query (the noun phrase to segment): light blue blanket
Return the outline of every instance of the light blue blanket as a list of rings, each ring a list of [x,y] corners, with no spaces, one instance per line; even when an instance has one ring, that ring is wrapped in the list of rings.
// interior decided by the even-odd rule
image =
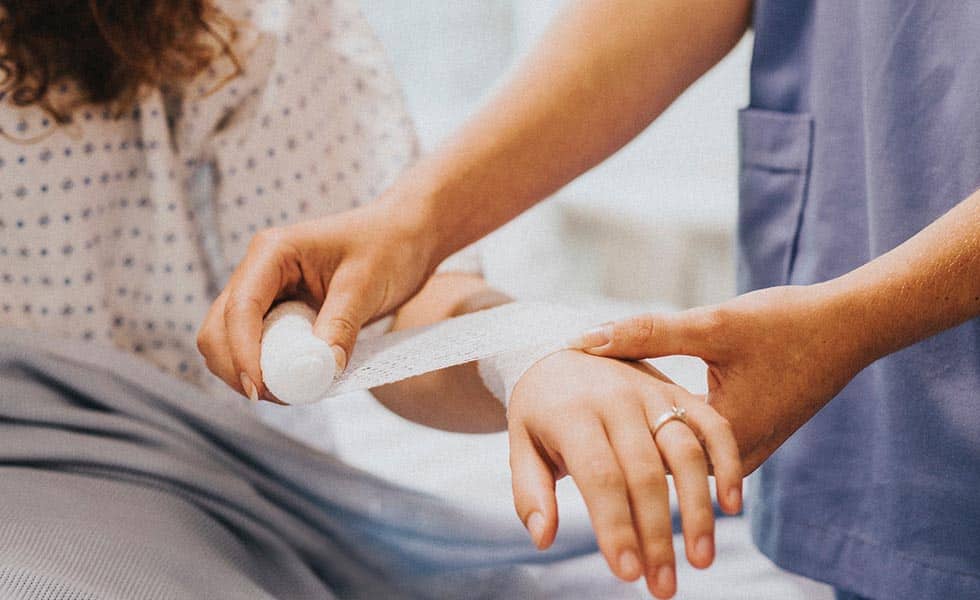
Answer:
[[[282,436],[225,401],[216,400],[129,355],[104,347],[0,328],[0,596],[7,598],[48,598],[54,600],[105,598],[533,598],[535,582],[519,564],[558,560],[595,550],[592,536],[564,537],[559,547],[542,554],[535,550],[519,527],[508,528],[434,498],[392,485]]]

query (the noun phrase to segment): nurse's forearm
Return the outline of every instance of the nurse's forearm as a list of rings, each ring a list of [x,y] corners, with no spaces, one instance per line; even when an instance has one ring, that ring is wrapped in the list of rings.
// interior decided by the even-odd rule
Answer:
[[[657,117],[685,88],[722,58],[741,39],[749,21],[749,0],[583,0],[575,3],[558,19],[510,81],[489,104],[440,149],[408,171],[384,197],[403,209],[426,213],[435,242],[435,262],[499,226],[618,150]]]
[[[869,362],[922,340],[980,315],[980,189],[939,219],[893,250],[844,276],[826,283],[839,305],[839,314],[856,334],[857,352]]]

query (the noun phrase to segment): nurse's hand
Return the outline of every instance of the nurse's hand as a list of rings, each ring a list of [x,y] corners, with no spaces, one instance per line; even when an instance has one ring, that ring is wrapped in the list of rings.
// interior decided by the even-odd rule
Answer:
[[[554,488],[556,479],[570,474],[584,497],[601,552],[615,575],[629,582],[645,575],[651,593],[665,599],[676,592],[676,576],[666,472],[672,472],[679,500],[688,562],[701,569],[710,565],[714,556],[714,516],[708,481],[708,455],[713,463],[720,506],[729,514],[741,510],[741,468],[736,444],[728,424],[698,396],[692,395],[649,366],[589,356],[575,351],[563,351],[541,360],[525,373],[514,389],[508,411],[511,470],[516,511],[539,548],[548,548],[556,535],[558,519]],[[658,418],[674,406],[686,409],[689,426],[677,421],[668,421],[654,436],[651,431]],[[703,449],[695,430],[705,439]]]
[[[784,286],[752,292],[712,307],[694,309],[675,314],[653,314],[639,316],[593,329],[572,345],[594,355],[636,359],[672,355],[693,355],[707,362],[708,402],[732,424],[747,474],[756,468],[790,436],[827,403],[874,358],[861,347],[862,334],[845,318],[828,284],[806,286]]]
[[[276,300],[288,297],[304,299],[316,306],[321,306],[313,332],[333,346],[339,370],[345,367],[360,329],[363,325],[392,311],[419,290],[435,267],[431,245],[435,238],[418,215],[379,201],[355,210],[290,226],[261,231],[252,240],[244,258],[211,308],[198,335],[198,347],[211,371],[240,393],[250,397],[274,400],[263,385],[259,363],[262,318]]]

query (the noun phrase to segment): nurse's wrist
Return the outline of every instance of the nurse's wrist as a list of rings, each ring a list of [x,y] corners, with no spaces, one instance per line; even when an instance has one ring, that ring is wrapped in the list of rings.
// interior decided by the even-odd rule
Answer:
[[[384,194],[377,203],[387,214],[385,218],[399,220],[412,234],[414,242],[412,247],[420,257],[424,259],[432,273],[447,258],[474,240],[467,239],[465,228],[459,225],[466,220],[466,214],[459,214],[468,206],[451,195],[431,169],[424,169],[417,166],[404,174]]]
[[[379,197],[377,201],[361,208],[378,212],[374,221],[381,223],[397,224],[398,235],[406,246],[406,250],[419,260],[425,263],[428,272],[434,273],[437,267],[450,255],[454,252],[452,248],[453,240],[443,240],[449,232],[439,215],[438,204],[424,182],[412,177],[410,170],[398,180]]]
[[[842,358],[857,372],[893,351],[887,345],[887,330],[897,324],[888,321],[888,299],[880,299],[881,292],[869,281],[859,275],[851,274],[811,286],[820,299],[821,313],[819,317],[833,335]]]

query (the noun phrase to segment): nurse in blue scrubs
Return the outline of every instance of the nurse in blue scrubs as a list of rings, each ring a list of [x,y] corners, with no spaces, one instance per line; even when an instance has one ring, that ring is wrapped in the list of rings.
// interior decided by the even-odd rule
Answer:
[[[755,544],[779,566],[848,590],[839,597],[902,598],[980,598],[980,318],[980,244],[980,212],[975,191],[980,185],[980,2],[818,2],[775,0],[755,3],[750,106],[740,112],[741,166],[738,247],[739,288],[743,292],[787,284],[805,287],[774,289],[741,298],[719,308],[732,313],[713,336],[695,339],[690,347],[672,347],[669,338],[696,334],[696,318],[642,318],[610,328],[611,344],[598,353],[642,357],[680,351],[701,356],[711,364],[711,399],[739,429],[740,421],[758,424],[757,447],[746,446],[749,462],[762,460],[813,411],[820,410],[761,465],[751,515]],[[869,364],[823,407],[856,369]],[[805,311],[823,315],[815,325]],[[732,357],[731,350],[756,357]]]
[[[646,315],[585,333],[577,345],[592,354],[633,358],[674,354],[700,355],[709,365],[709,402],[725,416],[736,433],[747,472],[760,465],[751,512],[755,542],[768,557],[788,570],[832,584],[841,598],[980,598],[980,101],[980,1],[862,0],[585,0],[569,5],[508,85],[450,141],[404,174],[375,206],[361,210],[339,230],[328,222],[310,223],[322,233],[310,247],[345,276],[328,290],[319,324],[320,333],[349,356],[359,325],[405,301],[445,256],[491,231],[617,150],[656,118],[687,86],[724,56],[749,28],[755,33],[750,106],[740,112],[739,298],[675,315]],[[274,277],[237,277],[213,309],[224,313],[227,299],[234,299],[235,318],[212,320],[232,359],[217,359],[261,381],[256,358],[262,314],[280,292]],[[247,257],[243,269],[275,273],[283,253],[266,248]],[[515,494],[534,496],[534,483],[515,479]],[[670,596],[674,587],[650,585],[656,596]],[[222,374],[234,385],[239,373]]]

